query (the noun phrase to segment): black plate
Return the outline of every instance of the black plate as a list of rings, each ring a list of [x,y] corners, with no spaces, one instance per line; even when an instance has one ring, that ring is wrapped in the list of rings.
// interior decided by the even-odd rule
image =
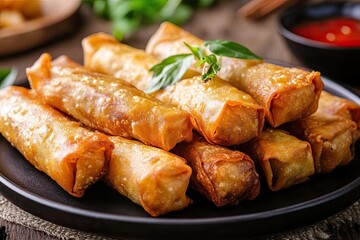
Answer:
[[[87,191],[84,197],[80,199],[71,197],[46,175],[38,171],[25,160],[20,153],[9,144],[4,138],[0,136],[0,193],[20,208],[34,215],[60,225],[76,229],[99,234],[124,238],[187,239],[209,238],[213,239],[258,237],[268,234],[282,231],[309,224],[329,216],[349,206],[360,198],[360,146],[357,146],[355,159],[348,165],[337,169],[331,173],[313,177],[311,180],[283,191],[272,193],[264,185],[259,197],[252,201],[245,201],[236,206],[217,208],[196,194],[189,192],[195,203],[186,209],[153,219],[141,208],[102,183],[97,183]],[[360,98],[345,88],[329,80],[324,79],[325,89],[337,95],[348,98],[360,105]]]

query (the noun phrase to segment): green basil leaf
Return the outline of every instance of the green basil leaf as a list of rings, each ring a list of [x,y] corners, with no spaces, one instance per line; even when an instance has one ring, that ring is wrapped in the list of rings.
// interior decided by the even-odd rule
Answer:
[[[149,70],[153,72],[153,75],[150,81],[149,88],[144,92],[151,93],[164,88],[167,86],[174,84],[179,81],[193,62],[194,58],[192,54],[180,54],[178,55],[174,55],[167,58],[158,64],[154,66]]]
[[[204,46],[208,46],[210,50],[210,51],[219,56],[224,56],[233,58],[244,59],[263,59],[253,53],[247,48],[235,42],[228,41],[222,40],[214,40],[212,41],[206,41],[204,42]]]
[[[203,59],[205,55],[205,51],[204,48],[201,48],[196,46],[192,46],[188,44],[185,42],[184,41],[185,46],[190,49],[192,53],[198,60],[202,60]]]
[[[2,68],[4,69],[0,69],[0,84],[5,78],[6,77],[10,74],[11,70],[11,68]]]
[[[15,68],[2,68],[4,69],[0,69],[0,88],[4,88],[5,87],[11,85],[15,82],[17,75],[17,69]]]
[[[203,57],[206,63],[211,64],[215,63],[217,62],[217,58],[215,54],[211,54]]]
[[[206,61],[207,65],[205,65],[203,69],[202,76],[201,76],[203,81],[206,82],[210,80],[216,76],[218,71],[220,71],[221,67],[221,61],[222,59],[220,55],[220,57],[216,57],[216,55],[212,54],[208,56],[209,61]]]

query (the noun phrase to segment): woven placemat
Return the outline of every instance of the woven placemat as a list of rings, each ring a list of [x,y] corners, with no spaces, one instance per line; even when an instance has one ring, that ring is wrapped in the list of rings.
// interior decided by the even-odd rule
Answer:
[[[11,203],[6,199],[0,195],[0,232],[3,231],[2,235],[6,234],[6,240],[30,239],[35,240],[39,239],[46,240],[55,240],[62,239],[66,240],[71,239],[82,239],[107,240],[115,238],[104,237],[88,233],[82,232],[72,229],[56,225],[32,215],[22,210]],[[267,237],[263,239],[270,240],[289,240],[300,239],[343,240],[348,240],[346,239],[356,240],[360,239],[360,200],[348,208],[326,219],[315,224],[300,228],[287,232]]]
[[[27,239],[36,240],[41,239],[48,240],[57,239],[55,240],[61,239],[65,240],[72,239],[84,239],[105,240],[112,239],[106,237],[98,236],[93,234],[82,232],[72,229],[60,226],[44,220],[39,218],[24,211],[16,206],[0,195],[0,226],[4,227],[6,235],[7,235],[6,240],[18,240]]]

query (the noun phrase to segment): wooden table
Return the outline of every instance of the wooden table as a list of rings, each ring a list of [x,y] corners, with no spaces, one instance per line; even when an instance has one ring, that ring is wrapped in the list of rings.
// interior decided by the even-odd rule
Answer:
[[[283,40],[277,32],[277,17],[280,12],[276,12],[259,21],[253,21],[241,18],[236,13],[237,9],[243,5],[245,1],[221,1],[216,5],[209,9],[199,10],[193,18],[182,27],[204,39],[224,39],[236,41],[246,46],[259,55],[265,58],[301,65],[297,59],[289,51]],[[26,81],[25,72],[25,68],[32,65],[41,53],[47,52],[51,54],[54,58],[64,54],[69,56],[76,61],[82,63],[82,57],[81,40],[90,34],[100,31],[110,33],[111,29],[110,23],[93,15],[89,8],[83,6],[79,11],[78,28],[76,32],[70,35],[26,52],[15,55],[4,57],[0,57],[0,67],[7,67],[16,66],[19,72],[17,83],[21,83]],[[124,41],[138,48],[144,48],[151,34],[157,29],[158,25],[144,27]],[[33,230],[25,226],[20,226],[21,230],[15,227],[12,228],[13,232],[8,235],[9,239],[29,239],[32,235],[34,239],[57,239],[40,233],[34,237]],[[354,223],[359,228],[356,230],[348,229],[349,224],[345,225],[345,235],[335,232],[336,236],[353,236],[353,239],[357,239],[360,227]],[[0,224],[0,240],[5,229],[2,229]],[[276,239],[275,235],[270,239]]]

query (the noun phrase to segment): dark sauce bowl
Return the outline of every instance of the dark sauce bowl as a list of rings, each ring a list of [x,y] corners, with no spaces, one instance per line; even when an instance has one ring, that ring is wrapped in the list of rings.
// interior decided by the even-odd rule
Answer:
[[[355,86],[360,86],[360,46],[352,47],[343,47],[312,40],[298,35],[292,32],[293,27],[305,21],[314,21],[337,17],[345,17],[360,20],[360,1],[330,1],[312,5],[306,4],[300,4],[290,7],[280,14],[278,21],[278,30],[285,40],[289,48],[298,60],[308,67],[321,72],[321,74],[331,78],[336,81],[343,82]]]

